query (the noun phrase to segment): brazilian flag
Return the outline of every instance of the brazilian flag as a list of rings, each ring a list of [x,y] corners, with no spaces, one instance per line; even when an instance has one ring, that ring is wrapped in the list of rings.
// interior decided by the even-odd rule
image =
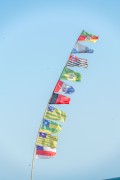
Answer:
[[[61,80],[76,81],[77,82],[81,81],[81,74],[77,72],[75,72],[72,70],[68,68],[64,68],[64,69],[60,77]]]

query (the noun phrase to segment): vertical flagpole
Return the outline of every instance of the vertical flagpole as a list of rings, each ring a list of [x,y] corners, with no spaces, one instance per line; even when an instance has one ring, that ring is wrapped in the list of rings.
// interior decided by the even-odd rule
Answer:
[[[35,148],[34,151],[32,162],[32,163],[31,176],[31,180],[33,180],[33,176],[34,168],[35,154]]]
[[[33,158],[32,158],[32,167],[31,167],[31,180],[33,180],[33,174],[34,174],[35,154],[36,154],[36,143],[35,142],[34,153],[33,153]],[[43,116],[42,121],[44,118],[45,113],[50,101],[52,97],[52,94],[49,100],[47,105]],[[59,80],[64,70],[64,69],[67,66],[67,63],[69,59],[67,61],[61,73],[58,80]],[[36,142],[38,137],[38,134],[37,133]],[[77,43],[77,40],[75,44]],[[38,133],[39,133],[39,130],[38,130]],[[52,93],[53,94],[54,91]],[[72,52],[70,53],[71,54]],[[41,127],[41,125],[40,126]],[[39,129],[40,129],[40,128]]]

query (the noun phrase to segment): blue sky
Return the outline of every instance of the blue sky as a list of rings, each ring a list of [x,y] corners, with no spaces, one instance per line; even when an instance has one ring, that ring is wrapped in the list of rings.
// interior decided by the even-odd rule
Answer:
[[[0,79],[0,107],[1,111],[0,116],[0,179],[5,180],[29,180],[30,176],[32,156],[36,137],[46,105],[62,70],[79,35],[83,29],[94,34],[99,35],[99,40],[96,44],[87,43],[82,44],[94,49],[94,54],[85,54],[79,55],[79,57],[88,59],[89,63],[88,69],[76,68],[72,68],[76,71],[82,73],[82,81],[79,83],[68,83],[74,86],[76,92],[71,95],[71,104],[54,106],[66,112],[68,117],[66,122],[62,125],[63,127],[61,134],[59,134],[59,140],[57,154],[56,158],[48,160],[36,160],[35,164],[34,179],[51,180],[66,180],[67,178],[71,180],[100,180],[120,176],[120,117],[120,78],[120,64],[119,41],[120,19],[119,21],[120,11],[120,2],[116,0],[111,0],[108,2],[91,0],[79,1],[45,1],[14,1],[2,0],[0,3]]]

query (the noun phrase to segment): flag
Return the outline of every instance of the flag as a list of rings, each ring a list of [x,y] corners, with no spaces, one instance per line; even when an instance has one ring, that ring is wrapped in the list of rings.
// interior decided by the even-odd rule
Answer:
[[[83,30],[79,37],[78,36],[78,41],[77,39],[78,43],[80,41],[85,41],[96,42],[98,40],[98,36],[92,35],[94,34],[87,33],[87,32]]]
[[[61,131],[61,125],[60,125],[55,122],[48,120],[44,119],[41,127],[40,130],[42,132],[50,134],[55,133],[60,133]]]
[[[40,146],[36,145],[36,152],[35,157],[40,158],[47,158],[54,157],[56,154],[56,148],[52,148],[44,146],[46,147],[43,146]]]
[[[52,135],[41,132],[40,131],[37,138],[36,145],[40,146],[38,145],[42,146],[46,146],[52,148],[56,148],[58,140],[58,137],[56,136],[52,136]]]
[[[70,54],[69,59],[70,60],[76,62],[80,59],[76,56],[72,54]]]
[[[87,68],[88,67],[88,63],[86,59],[79,58],[78,59],[75,55],[71,54],[68,60],[67,65],[67,66],[71,66],[71,67],[75,66]]]
[[[70,98],[56,93],[53,93],[51,98],[49,104],[69,104],[70,102]]]
[[[76,82],[81,81],[81,74],[77,72],[75,72],[72,70],[68,68],[64,68],[64,69],[60,77],[60,79],[65,80],[74,81],[78,81]]]
[[[72,53],[93,53],[95,51],[93,50],[88,48],[88,47],[78,43],[77,42],[72,51]]]
[[[66,117],[66,113],[49,105],[48,106],[46,112],[45,110],[44,118],[46,119],[55,120],[59,120],[63,122],[65,121]]]
[[[73,87],[64,82],[60,80],[59,79],[54,89],[54,92],[62,93],[66,94],[70,94],[74,92],[75,91]]]

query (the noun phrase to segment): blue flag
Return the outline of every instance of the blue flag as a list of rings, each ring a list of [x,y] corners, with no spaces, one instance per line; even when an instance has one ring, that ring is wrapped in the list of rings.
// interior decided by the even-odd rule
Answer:
[[[89,49],[88,47],[78,43],[77,42],[72,51],[72,53],[93,53],[95,51],[93,49]]]

